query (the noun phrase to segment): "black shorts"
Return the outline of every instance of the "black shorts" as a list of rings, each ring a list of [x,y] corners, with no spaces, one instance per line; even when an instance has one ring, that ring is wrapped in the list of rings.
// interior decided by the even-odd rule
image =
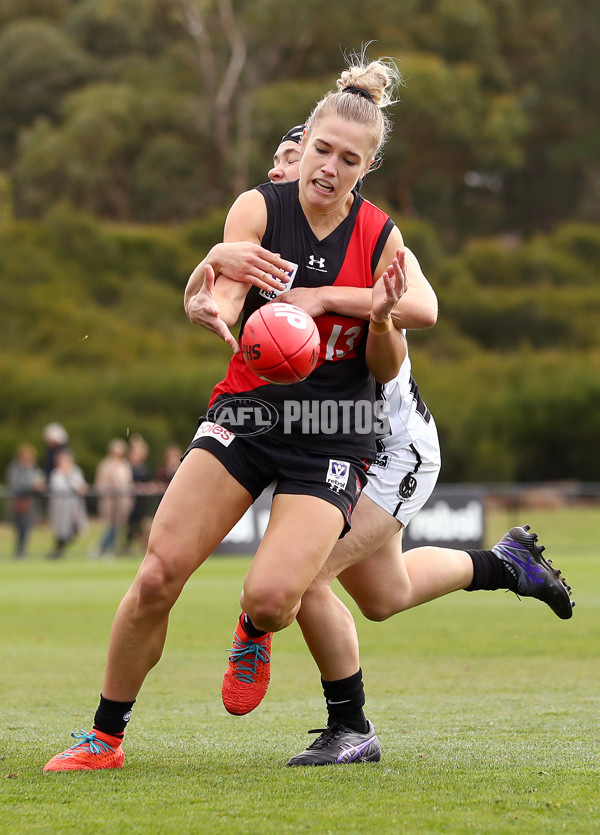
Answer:
[[[341,536],[345,535],[350,529],[351,515],[360,494],[367,481],[366,471],[369,466],[359,458],[345,456],[338,459],[325,453],[302,447],[284,446],[271,439],[265,441],[265,436],[237,436],[220,425],[203,420],[185,455],[193,448],[205,449],[215,455],[228,471],[252,496],[254,500],[271,484],[275,482],[274,495],[285,494],[316,496],[338,507],[342,513],[345,523]]]

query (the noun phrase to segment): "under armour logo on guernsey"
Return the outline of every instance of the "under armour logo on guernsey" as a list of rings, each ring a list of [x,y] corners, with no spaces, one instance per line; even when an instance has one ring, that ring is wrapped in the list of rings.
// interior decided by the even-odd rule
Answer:
[[[325,264],[325,258],[316,258],[314,255],[310,255],[307,267],[315,269],[324,270]]]

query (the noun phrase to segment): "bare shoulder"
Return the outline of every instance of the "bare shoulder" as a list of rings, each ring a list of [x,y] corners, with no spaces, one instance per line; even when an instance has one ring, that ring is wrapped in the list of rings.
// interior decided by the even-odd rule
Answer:
[[[239,195],[229,211],[225,225],[224,238],[225,242],[246,241],[260,243],[266,229],[267,215],[266,203],[262,194],[256,188]]]
[[[395,257],[398,250],[404,248],[404,243],[401,232],[398,227],[394,225],[388,237],[379,260],[374,275],[375,281],[379,278],[392,262]]]
[[[395,225],[394,225],[388,237],[382,253],[383,259],[389,263],[396,255],[397,250],[405,247],[402,235],[400,229]]]

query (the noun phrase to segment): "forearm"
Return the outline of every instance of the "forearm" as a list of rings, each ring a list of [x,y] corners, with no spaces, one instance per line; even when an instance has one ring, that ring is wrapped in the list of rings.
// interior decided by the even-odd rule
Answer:
[[[409,288],[406,294],[402,297],[394,308],[391,314],[394,326],[398,329],[418,330],[432,327],[437,322],[438,309],[437,300],[434,294],[425,293]]]
[[[231,245],[220,243],[212,247],[205,257],[196,267],[189,278],[184,293],[184,308],[192,323],[196,323],[191,316],[190,302],[198,293],[204,285],[205,267],[209,264],[213,269],[215,276],[219,276],[223,265],[223,258],[226,258],[227,252]]]
[[[235,354],[240,350],[237,341],[228,328],[236,322],[242,309],[248,286],[221,276],[217,290],[214,271],[210,263],[205,263],[203,269],[203,277],[202,286],[198,292],[188,296],[185,301],[185,310],[189,320],[192,324],[201,326],[215,333],[231,347]]]
[[[193,271],[188,280],[184,293],[184,309],[190,321],[194,322],[190,314],[190,303],[194,296],[201,290],[204,283],[204,267],[209,262],[206,257]]]
[[[335,313],[350,317],[368,320],[370,315],[372,300],[372,290],[368,288],[341,286],[323,286],[315,289],[318,299],[327,313]]]
[[[405,260],[408,289],[395,306],[392,312],[393,323],[397,328],[412,329],[420,329],[432,327],[437,322],[438,308],[437,297],[431,285],[423,273],[417,259],[410,249],[405,248]]]
[[[214,294],[213,298],[219,312],[219,317],[229,328],[236,324],[241,314],[246,296],[250,286],[219,275],[215,282]]]
[[[393,309],[391,318],[396,329],[419,329],[431,327],[435,324],[437,317],[437,299],[428,284],[426,288],[410,288]],[[318,288],[317,293],[319,300],[327,312],[340,314],[366,320],[370,318],[372,291],[368,288],[364,288],[327,286]]]
[[[406,270],[408,282],[408,290],[397,303],[392,312],[393,325],[398,329],[422,329],[431,327],[437,322],[438,306],[436,294],[422,272],[414,254],[407,250]],[[369,320],[371,309],[371,290],[367,288],[336,286],[317,287],[317,297],[326,312],[336,313],[365,320]]]
[[[369,326],[366,347],[366,358],[367,364],[378,383],[386,383],[393,379],[398,373],[407,353],[407,344],[403,332],[394,327],[391,317],[382,322],[374,322],[371,318]]]

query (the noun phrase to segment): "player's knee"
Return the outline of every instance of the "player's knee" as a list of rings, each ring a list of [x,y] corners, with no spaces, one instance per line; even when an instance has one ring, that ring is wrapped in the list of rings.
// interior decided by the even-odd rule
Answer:
[[[296,599],[281,589],[260,589],[244,588],[244,610],[258,629],[274,632],[281,630],[290,624],[294,618],[298,607]]]
[[[154,552],[149,551],[139,571],[135,582],[138,606],[145,610],[149,609],[166,610],[171,608],[178,596],[180,588],[174,573],[169,567],[167,561]]]
[[[401,604],[395,599],[368,599],[370,600],[357,601],[362,614],[369,620],[376,622],[381,622],[386,620],[403,610]]]

